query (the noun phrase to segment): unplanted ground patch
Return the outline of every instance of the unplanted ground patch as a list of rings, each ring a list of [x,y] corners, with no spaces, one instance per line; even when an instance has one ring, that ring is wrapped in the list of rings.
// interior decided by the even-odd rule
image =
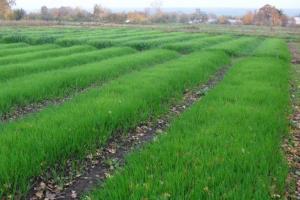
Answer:
[[[290,43],[289,46],[292,56],[292,64],[300,64],[300,55],[299,50],[300,52],[299,48],[300,44],[294,43]],[[295,69],[298,70],[300,69]]]
[[[292,109],[292,113],[290,117],[290,135],[285,141],[283,146],[286,152],[287,158],[290,168],[290,172],[287,181],[288,186],[287,197],[289,199],[300,199],[300,64],[296,64],[300,62],[300,44],[292,43],[288,45],[293,56],[292,61],[292,70],[291,75],[292,79],[291,84],[291,95]]]

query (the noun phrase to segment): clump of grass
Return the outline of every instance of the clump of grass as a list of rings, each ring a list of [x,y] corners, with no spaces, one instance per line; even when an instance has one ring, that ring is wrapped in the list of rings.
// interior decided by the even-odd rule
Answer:
[[[21,42],[26,42],[27,38],[25,35],[19,34],[16,34],[8,36],[3,36],[2,39],[3,41],[8,42],[14,43]]]

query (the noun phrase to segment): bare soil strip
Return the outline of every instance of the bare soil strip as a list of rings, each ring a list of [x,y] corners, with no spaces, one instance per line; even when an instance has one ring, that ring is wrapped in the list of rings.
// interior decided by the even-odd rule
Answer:
[[[124,159],[128,153],[134,150],[137,150],[145,144],[155,140],[158,134],[164,134],[164,131],[168,128],[171,121],[207,94],[207,92],[216,86],[224,77],[229,68],[233,65],[225,66],[216,73],[204,84],[202,84],[190,91],[186,91],[181,102],[171,107],[169,111],[158,119],[153,119],[141,124],[130,131],[126,134],[118,133],[111,138],[103,148],[99,149],[93,154],[87,156],[85,161],[81,162],[79,166],[84,166],[82,172],[73,173],[74,169],[71,167],[68,169],[64,169],[65,173],[64,182],[63,186],[58,186],[53,176],[45,175],[39,177],[36,181],[29,194],[28,199],[32,200],[41,199],[78,199],[84,195],[85,193],[102,184],[106,179],[110,178],[116,169],[125,165],[125,161]]]
[[[298,85],[296,80],[293,80],[291,84],[291,93],[292,109],[292,113],[289,119],[290,121],[290,133],[289,137],[284,142],[283,147],[286,153],[287,158],[290,170],[287,180],[287,191],[286,195],[287,199],[300,199],[300,109],[299,100],[296,94],[300,89]],[[297,75],[300,75],[300,67],[298,67],[300,62],[300,53],[297,48],[296,44],[289,44],[290,50],[293,56],[292,62],[296,67],[296,71],[292,73],[297,73]]]
[[[300,64],[300,52],[298,50],[297,44],[293,43],[290,43],[289,46],[292,56],[292,64]],[[298,45],[299,47],[299,44]]]
[[[0,115],[0,122],[4,123],[8,123],[8,122],[17,120],[25,117],[30,114],[34,113],[39,112],[51,105],[59,105],[64,103],[65,102],[70,100],[76,96],[85,92],[91,89],[92,88],[98,87],[107,84],[105,83],[95,83],[83,88],[79,88],[77,89],[73,92],[66,96],[61,98],[51,99],[46,99],[36,103],[32,103],[25,106],[20,106],[15,108],[10,112]]]
[[[31,113],[38,112],[42,110],[46,107],[50,105],[58,105],[66,101],[72,97],[67,97],[65,98],[53,100],[45,100],[38,103],[33,103],[22,107],[18,107],[14,109],[11,112],[3,114],[0,118],[0,122],[6,123],[12,121],[14,121],[23,117]]]

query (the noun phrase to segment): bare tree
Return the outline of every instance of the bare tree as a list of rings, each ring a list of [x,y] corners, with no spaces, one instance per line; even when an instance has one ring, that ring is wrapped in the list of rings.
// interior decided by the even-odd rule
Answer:
[[[25,10],[21,8],[22,9],[17,9],[13,10],[13,17],[15,20],[19,20],[23,19],[26,15],[26,11]]]
[[[109,16],[110,11],[99,4],[99,6],[97,3],[94,7],[93,14],[94,19],[98,19],[103,20],[108,14]]]
[[[46,6],[42,6],[40,12],[42,21],[43,20],[47,20],[45,21],[51,20],[51,16],[49,12],[49,10]]]

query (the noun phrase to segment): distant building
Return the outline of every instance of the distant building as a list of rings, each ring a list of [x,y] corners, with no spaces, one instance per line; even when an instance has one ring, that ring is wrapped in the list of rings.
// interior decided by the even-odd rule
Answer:
[[[228,22],[232,25],[238,25],[242,24],[242,21],[239,19],[228,19]]]
[[[300,25],[300,17],[294,17],[294,21],[296,25]]]
[[[210,24],[215,24],[219,21],[215,18],[208,18],[207,22],[205,23]]]
[[[187,23],[192,24],[198,24],[203,23],[202,20],[196,19],[192,20],[191,20]]]

